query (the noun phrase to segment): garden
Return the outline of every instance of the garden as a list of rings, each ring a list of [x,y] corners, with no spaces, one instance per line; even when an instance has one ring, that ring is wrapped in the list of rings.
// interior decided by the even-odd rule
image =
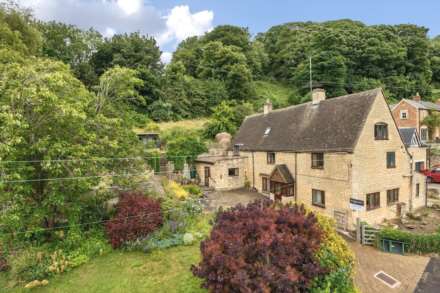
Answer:
[[[164,181],[166,196],[158,198],[153,194],[146,195],[140,192],[123,192],[113,210],[109,214],[109,219],[91,229],[75,229],[75,235],[72,228],[55,231],[59,238],[49,244],[25,247],[10,252],[4,259],[4,272],[0,273],[0,285],[8,292],[19,292],[32,288],[37,292],[77,292],[78,288],[83,292],[140,292],[153,291],[188,292],[223,292],[228,289],[239,292],[267,291],[276,292],[310,291],[315,292],[355,292],[352,278],[354,259],[344,240],[336,234],[331,220],[324,216],[314,214],[301,206],[287,206],[276,204],[269,200],[259,200],[246,206],[240,205],[227,210],[214,213],[203,212],[199,199],[201,194],[197,186],[182,186],[174,182]]]

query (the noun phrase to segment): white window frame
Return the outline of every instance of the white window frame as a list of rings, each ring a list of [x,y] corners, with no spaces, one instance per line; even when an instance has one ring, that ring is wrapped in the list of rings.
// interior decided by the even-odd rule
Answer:
[[[405,120],[406,120],[410,117],[408,117],[409,115],[408,110],[400,110],[400,119]],[[404,116],[406,117],[403,117]]]

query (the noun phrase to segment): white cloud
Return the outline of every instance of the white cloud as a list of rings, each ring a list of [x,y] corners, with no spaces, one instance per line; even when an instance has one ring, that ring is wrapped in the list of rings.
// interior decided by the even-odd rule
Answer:
[[[76,25],[81,28],[86,29],[92,27],[98,30],[105,36],[110,37],[116,33],[134,32],[138,31],[143,34],[149,35],[155,37],[159,45],[168,51],[174,49],[177,43],[191,36],[198,36],[212,29],[214,14],[212,11],[207,10],[191,13],[189,6],[185,5],[175,7],[165,14],[150,4],[151,2],[143,0],[17,0],[22,6],[32,8],[36,17],[45,21],[49,21],[53,20]],[[0,0],[0,2],[4,2],[8,0]]]
[[[128,15],[130,15],[139,12],[141,9],[143,4],[143,0],[117,0],[116,2],[119,7]]]
[[[158,39],[159,43],[164,44],[173,41],[179,42],[191,36],[198,36],[202,35],[206,32],[212,30],[214,14],[212,11],[205,10],[192,14],[188,6],[183,5],[174,7],[166,17],[165,15],[167,29],[164,33],[160,35]]]
[[[172,53],[170,52],[162,52],[161,57],[161,59],[162,63],[167,64],[171,62],[172,57]]]
[[[109,38],[113,37],[116,33],[116,32],[113,28],[109,27],[107,27],[103,33],[103,36],[107,38]]]

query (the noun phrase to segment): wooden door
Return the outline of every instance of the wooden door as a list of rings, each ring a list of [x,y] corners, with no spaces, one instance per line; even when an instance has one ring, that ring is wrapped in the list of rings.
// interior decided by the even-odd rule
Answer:
[[[204,170],[204,176],[205,186],[208,187],[209,187],[210,170],[210,167],[205,167]]]

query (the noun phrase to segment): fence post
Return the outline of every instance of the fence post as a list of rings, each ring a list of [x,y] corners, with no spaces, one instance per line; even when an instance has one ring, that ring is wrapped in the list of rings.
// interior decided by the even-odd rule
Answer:
[[[356,239],[357,243],[361,243],[361,223],[360,218],[356,218]]]

